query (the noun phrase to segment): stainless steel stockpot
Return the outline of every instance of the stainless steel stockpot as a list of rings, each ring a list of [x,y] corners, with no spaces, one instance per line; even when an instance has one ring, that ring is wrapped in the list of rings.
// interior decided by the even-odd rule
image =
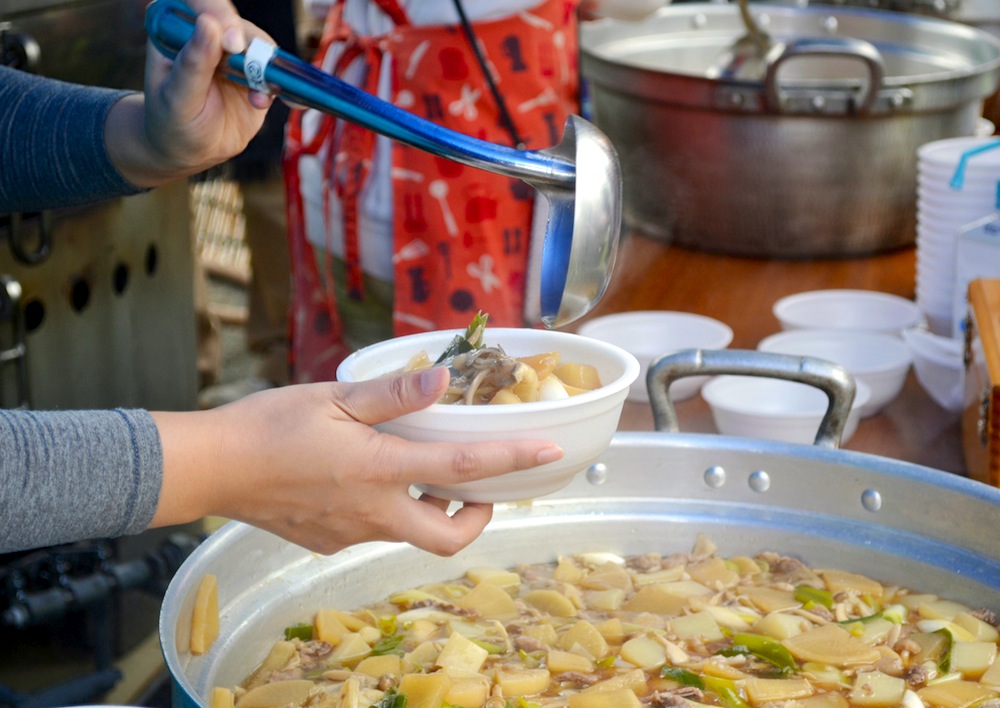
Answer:
[[[694,3],[666,6],[642,22],[600,20],[581,27],[582,72],[588,83],[593,120],[611,139],[620,155],[624,184],[623,211],[627,224],[655,237],[698,249],[742,255],[793,258],[860,255],[912,244],[915,232],[917,147],[932,140],[974,134],[985,98],[996,90],[1000,63],[1000,38],[954,21],[892,11],[821,5],[752,3],[751,10],[774,44],[760,70],[744,76],[730,60],[732,45],[747,31],[734,4]]]
[[[407,587],[461,576],[468,567],[552,561],[559,555],[600,549],[625,554],[688,552],[699,533],[708,534],[726,555],[773,550],[797,556],[810,564],[842,568],[960,600],[972,606],[1000,610],[1000,546],[995,537],[1000,523],[1000,490],[952,474],[866,454],[824,448],[702,434],[618,433],[604,458],[562,491],[527,505],[500,505],[483,536],[454,558],[440,558],[401,544],[373,543],[356,546],[324,558],[248,526],[232,522],[210,538],[183,564],[166,592],[159,625],[163,652],[174,681],[174,706],[205,706],[212,686],[237,684],[260,662],[284,627],[309,619],[319,607],[353,608]],[[187,651],[194,598],[200,580],[207,572],[218,576],[222,634],[206,655],[194,657]]]

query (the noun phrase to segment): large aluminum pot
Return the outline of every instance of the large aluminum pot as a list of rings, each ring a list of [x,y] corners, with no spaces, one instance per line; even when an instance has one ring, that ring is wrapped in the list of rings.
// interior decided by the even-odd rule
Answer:
[[[468,567],[552,561],[560,554],[598,550],[629,554],[688,551],[699,533],[708,534],[725,554],[751,553],[767,549],[786,552],[816,565],[846,569],[957,599],[975,607],[1000,608],[1000,549],[995,532],[1000,523],[1000,490],[944,472],[869,455],[825,448],[700,434],[618,433],[603,459],[561,492],[526,505],[498,505],[493,521],[477,541],[453,558],[439,558],[405,545],[378,543],[355,546],[329,557],[322,557],[243,524],[231,523],[211,537],[182,565],[165,594],[160,621],[161,646],[174,681],[174,706],[204,706],[212,686],[237,684],[255,667],[284,627],[307,618],[321,606],[351,608],[382,598],[394,590],[461,576]],[[222,634],[207,654],[195,657],[187,651],[194,595],[205,573],[218,575]]]
[[[640,23],[600,19],[581,28],[582,72],[589,85],[592,119],[610,137],[620,155],[624,184],[624,218],[631,227],[680,245],[739,255],[794,258],[860,255],[912,244],[915,235],[916,149],[927,141],[975,133],[983,99],[997,89],[1000,41],[989,33],[960,23],[913,14],[847,7],[750,4],[751,11],[774,44],[761,68],[748,76],[733,70],[730,48],[747,31],[734,4],[695,3],[667,6]]]

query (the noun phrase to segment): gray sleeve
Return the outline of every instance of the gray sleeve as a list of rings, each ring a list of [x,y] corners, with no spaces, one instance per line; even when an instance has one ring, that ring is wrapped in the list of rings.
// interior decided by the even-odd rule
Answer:
[[[24,212],[90,203],[107,198],[134,194],[141,191],[122,176],[110,161],[104,145],[104,123],[110,107],[129,92],[88,87],[35,76],[0,65],[0,208],[0,212]]]
[[[147,411],[117,409],[93,411],[48,411],[0,410],[0,553],[93,538],[107,538],[137,533],[147,528],[156,510],[162,482],[162,453],[158,430]]]

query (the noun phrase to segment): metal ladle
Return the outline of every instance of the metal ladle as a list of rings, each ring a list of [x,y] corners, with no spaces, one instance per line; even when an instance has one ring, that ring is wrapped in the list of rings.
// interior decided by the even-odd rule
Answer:
[[[766,57],[772,46],[771,38],[757,23],[749,8],[748,0],[737,0],[738,9],[746,31],[727,51],[716,72],[719,78],[730,79],[738,78],[747,79],[759,79],[764,75],[766,68]]]
[[[561,143],[549,148],[526,151],[486,142],[442,127],[399,108],[322,71],[284,51],[255,39],[245,53],[228,56],[229,79],[263,90],[274,89],[283,100],[329,113],[417,148],[464,164],[525,181],[546,199],[548,211],[544,240],[533,246],[529,255],[524,311],[526,324],[541,323],[549,328],[561,327],[585,315],[604,294],[614,268],[621,227],[621,170],[615,150],[606,136],[590,123],[575,115],[568,118]],[[151,41],[162,54],[172,59],[193,34],[196,12],[179,0],[156,0],[147,8],[145,25]]]

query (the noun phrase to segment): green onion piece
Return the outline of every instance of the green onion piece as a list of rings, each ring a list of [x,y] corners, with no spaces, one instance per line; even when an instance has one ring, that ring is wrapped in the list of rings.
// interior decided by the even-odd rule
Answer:
[[[746,633],[738,633],[733,636],[733,650],[743,647],[751,654],[770,663],[785,673],[793,672],[798,668],[794,658],[785,646],[775,639],[765,635]]]
[[[402,655],[404,653],[400,647],[404,639],[403,635],[395,635],[393,636],[383,637],[376,642],[372,648],[372,655],[376,656],[392,654]]]
[[[290,641],[294,639],[299,639],[303,641],[311,641],[313,637],[313,627],[311,624],[303,623],[299,623],[285,628],[284,632],[286,641]]]
[[[827,608],[832,608],[834,601],[832,593],[827,590],[806,585],[800,585],[795,588],[794,595],[795,600],[806,605],[820,605]]]
[[[456,335],[435,362],[435,366],[448,362],[459,354],[475,350],[483,347],[484,333],[488,319],[488,315],[479,310],[463,335]]]
[[[941,674],[946,674],[950,672],[950,665],[953,643],[954,645],[954,638],[950,631],[944,628],[933,631],[934,634],[938,634],[944,637],[946,641],[945,646],[938,661],[938,668]]]
[[[749,708],[749,704],[741,697],[734,681],[718,677],[710,676],[702,676],[705,687],[705,689],[714,693],[722,704],[728,708]]]
[[[397,630],[397,617],[393,615],[383,615],[378,618],[378,626],[383,636],[391,636],[396,634]]]
[[[506,652],[506,646],[498,645],[479,639],[474,638],[470,640],[476,645],[485,650],[490,654],[502,654]]]
[[[848,627],[854,623],[866,624],[883,617],[882,613],[876,613],[871,615],[867,615],[863,617],[845,620],[838,623],[843,626]]]
[[[660,673],[662,677],[666,677],[683,685],[690,686],[703,690],[707,687],[700,676],[688,670],[679,667],[663,666]]]
[[[895,624],[901,624],[905,623],[908,612],[907,608],[900,604],[896,604],[886,607],[881,613],[882,617]]]
[[[391,688],[384,693],[382,698],[376,703],[371,705],[370,708],[405,708],[407,701],[406,695],[398,692],[396,688]]]

